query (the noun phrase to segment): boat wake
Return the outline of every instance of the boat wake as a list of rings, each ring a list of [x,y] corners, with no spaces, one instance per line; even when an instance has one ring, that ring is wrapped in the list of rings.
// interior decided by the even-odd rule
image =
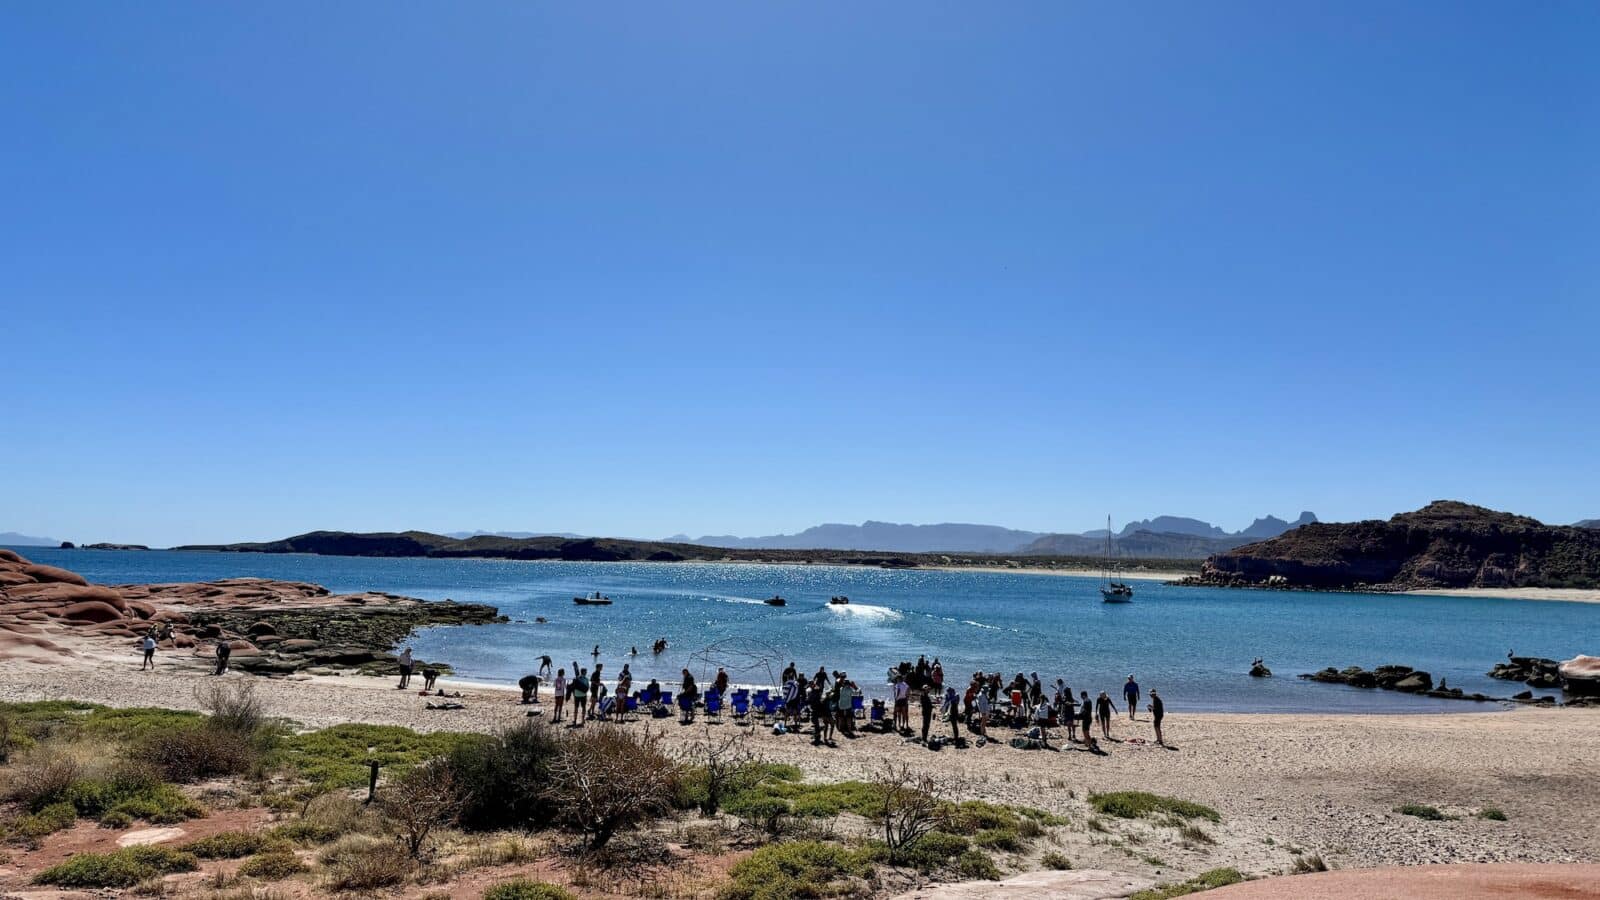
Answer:
[[[852,603],[847,605],[829,605],[825,608],[835,616],[850,617],[869,622],[885,622],[903,619],[903,614],[896,610],[885,607],[864,604]]]

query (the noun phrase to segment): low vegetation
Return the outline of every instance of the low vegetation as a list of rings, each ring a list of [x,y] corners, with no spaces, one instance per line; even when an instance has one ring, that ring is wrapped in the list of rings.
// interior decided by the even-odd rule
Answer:
[[[1099,813],[1125,819],[1136,819],[1163,813],[1183,819],[1202,819],[1212,822],[1221,822],[1221,815],[1215,809],[1198,803],[1141,791],[1119,791],[1115,792],[1091,794],[1089,803]]]
[[[1487,807],[1477,812],[1477,817],[1482,819],[1501,822],[1508,821],[1508,815],[1502,810],[1495,807]]]
[[[875,853],[869,849],[853,849],[835,843],[807,840],[776,843],[762,847],[732,867],[729,873],[733,881],[721,893],[721,900],[780,900],[784,898],[849,896],[863,893],[874,872]]]
[[[191,854],[155,846],[128,847],[106,854],[85,853],[73,855],[63,862],[38,874],[35,879],[36,883],[61,887],[96,888],[115,888],[128,887],[150,878],[170,873],[193,871],[198,867],[197,859]]]
[[[562,887],[544,882],[525,879],[514,879],[491,886],[483,893],[483,900],[578,900],[577,895]]]
[[[1434,806],[1421,804],[1408,803],[1395,808],[1395,812],[1420,819],[1432,821],[1446,821],[1455,818],[1442,812]]]
[[[1246,878],[1235,868],[1217,868],[1205,872],[1193,878],[1180,882],[1162,884],[1152,888],[1134,893],[1128,900],[1167,900],[1242,882]]]

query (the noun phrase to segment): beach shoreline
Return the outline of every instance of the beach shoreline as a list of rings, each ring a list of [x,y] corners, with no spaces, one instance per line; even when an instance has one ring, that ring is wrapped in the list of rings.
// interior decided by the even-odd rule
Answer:
[[[767,727],[722,724],[684,727],[674,718],[636,720],[623,727],[653,730],[672,748],[682,751],[707,732],[738,735],[763,759],[794,764],[813,780],[867,778],[887,763],[902,762],[958,780],[971,798],[1039,807],[1082,816],[1092,791],[1145,789],[1212,805],[1223,814],[1215,847],[1164,851],[1186,857],[1164,861],[1166,869],[1207,869],[1206,854],[1217,854],[1250,871],[1287,866],[1289,850],[1321,853],[1342,867],[1472,861],[1575,862],[1600,860],[1600,810],[1573,801],[1600,778],[1600,756],[1572,752],[1600,728],[1600,709],[1518,709],[1492,716],[1419,714],[1339,715],[1316,713],[1186,713],[1170,708],[1165,731],[1173,750],[1156,747],[1147,714],[1132,722],[1116,716],[1106,756],[1077,750],[1023,751],[998,743],[933,753],[894,734],[870,735],[816,748],[805,734],[776,735]],[[405,726],[421,731],[496,731],[533,713],[547,717],[553,706],[546,686],[541,706],[521,706],[515,690],[446,677],[439,682],[465,709],[427,710],[431,698],[396,689],[394,677],[297,675],[278,680],[231,673],[222,681],[250,680],[273,714],[312,728],[354,722]],[[217,682],[192,664],[163,661],[162,669],[142,673],[126,658],[69,658],[50,664],[18,662],[0,683],[0,701],[75,700],[112,705],[201,709],[203,686]],[[1080,851],[1086,864],[1158,875],[1153,868],[1106,845]],[[1425,822],[1394,811],[1404,803],[1430,803],[1456,818]],[[1492,806],[1506,811],[1509,822],[1485,822],[1475,812]]]

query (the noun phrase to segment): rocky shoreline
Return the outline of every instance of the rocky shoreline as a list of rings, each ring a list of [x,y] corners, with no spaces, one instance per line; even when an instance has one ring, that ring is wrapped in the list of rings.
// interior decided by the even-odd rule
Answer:
[[[1555,661],[1513,657],[1513,664],[1499,664],[1487,675],[1507,680],[1526,681],[1530,686],[1568,690],[1564,702],[1551,695],[1535,696],[1530,689],[1508,697],[1495,697],[1476,692],[1468,694],[1459,688],[1450,688],[1443,679],[1436,686],[1430,673],[1402,665],[1380,665],[1369,671],[1359,666],[1349,666],[1343,669],[1331,666],[1314,673],[1302,673],[1296,677],[1318,683],[1339,684],[1357,688],[1389,690],[1440,699],[1526,704],[1539,706],[1600,707],[1600,697],[1566,689],[1565,681],[1558,676],[1552,682],[1543,676],[1546,667],[1538,664],[1548,663],[1551,673],[1559,666]],[[1516,664],[1519,659],[1528,665]]]
[[[33,563],[10,550],[0,550],[0,657],[48,661],[81,655],[86,651],[122,655],[152,629],[160,636],[158,650],[166,657],[187,658],[199,666],[210,665],[221,642],[229,645],[231,667],[259,675],[392,673],[397,665],[392,649],[419,628],[443,625],[472,625],[506,621],[495,607],[483,604],[424,600],[380,592],[336,594],[317,584],[239,577],[209,582],[107,586],[91,584],[71,571]],[[418,660],[416,665],[449,672],[448,662]]]

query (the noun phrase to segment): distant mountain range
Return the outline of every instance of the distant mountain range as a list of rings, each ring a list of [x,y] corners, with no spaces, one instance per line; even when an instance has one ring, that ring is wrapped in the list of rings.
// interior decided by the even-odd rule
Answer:
[[[1104,552],[1105,529],[1075,534],[1049,534],[981,524],[951,523],[928,525],[899,524],[869,520],[859,525],[827,523],[797,533],[751,537],[708,535],[695,538],[682,534],[667,538],[666,542],[741,549],[825,549],[912,553],[975,553],[1045,555],[1098,555]],[[1315,514],[1305,511],[1292,523],[1271,515],[1256,519],[1247,529],[1232,533],[1206,522],[1188,517],[1161,516],[1127,524],[1113,541],[1118,556],[1143,558],[1198,559],[1256,540],[1273,537],[1300,525],[1317,521]]]
[[[1574,523],[1574,527],[1592,529],[1600,529],[1600,519],[1585,519]]]
[[[60,542],[53,538],[26,535],[14,532],[0,532],[0,546],[48,546],[52,547],[59,546]]]
[[[927,525],[896,524],[869,520],[860,525],[824,524],[793,534],[746,538],[730,535],[710,535],[697,538],[680,535],[665,539],[669,542],[741,549],[830,549],[920,553],[933,552],[1010,553],[1040,537],[1040,533],[989,525],[950,523]]]
[[[497,537],[521,539],[540,537],[557,537],[569,539],[580,539],[587,536],[572,533],[558,532],[485,531],[480,530],[468,532],[447,532],[444,536],[460,540],[465,540],[477,537]]]

